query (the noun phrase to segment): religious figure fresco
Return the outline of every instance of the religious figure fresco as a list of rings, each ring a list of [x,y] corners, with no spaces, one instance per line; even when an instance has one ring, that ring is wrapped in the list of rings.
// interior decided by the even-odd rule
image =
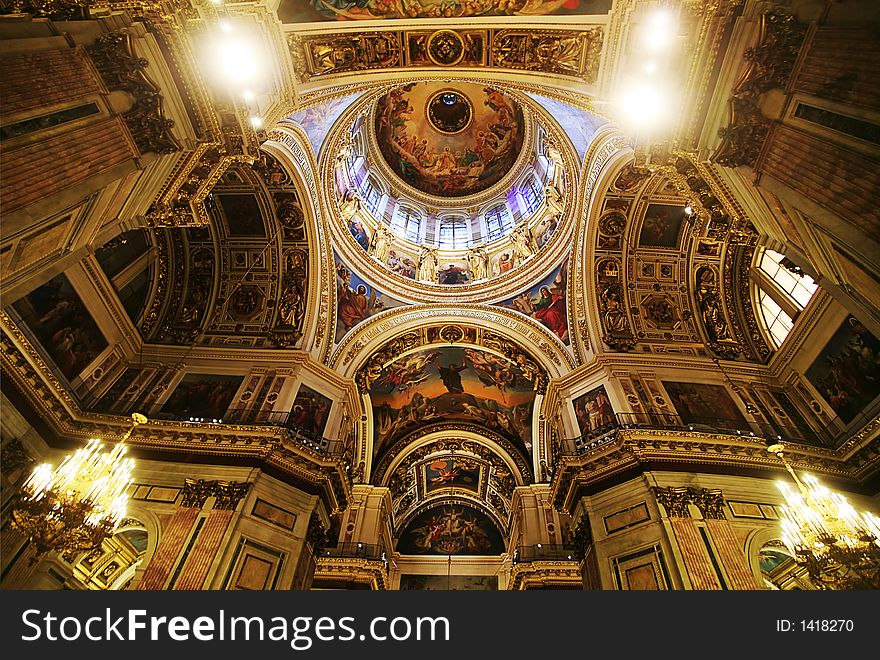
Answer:
[[[844,321],[808,369],[805,375],[844,423],[851,423],[880,393],[880,341],[861,323],[850,314]]]
[[[222,194],[217,196],[227,223],[229,234],[233,236],[265,236],[265,229],[260,208],[255,195],[251,194]]]
[[[578,421],[579,428],[582,435],[588,434],[614,422],[614,412],[604,386],[600,386],[574,399],[573,404]]]
[[[567,302],[566,298],[567,266],[567,261],[553,273],[530,289],[497,305],[518,311],[540,322],[558,337],[566,346],[570,344],[567,319]]]
[[[460,263],[449,263],[440,268],[438,276],[440,284],[464,284],[470,281],[469,271],[465,265]]]
[[[331,100],[321,104],[300,110],[290,116],[288,120],[298,125],[307,135],[314,154],[317,159],[324,141],[330,129],[340,115],[355,99],[358,95],[351,95]],[[305,2],[305,0],[294,0],[298,2]]]
[[[643,220],[639,238],[639,245],[651,247],[664,247],[673,248],[677,247],[682,228],[688,217],[682,206],[659,204],[650,204],[647,209]]]
[[[495,16],[516,15],[525,16],[606,14],[611,6],[611,0],[413,0],[407,3],[396,0],[281,0],[278,9],[278,17],[284,23],[293,23],[335,20],[411,19],[418,18],[463,18],[481,16]]]
[[[482,555],[502,554],[505,550],[503,538],[497,527],[487,515],[475,508],[463,505],[446,505],[429,509],[418,515],[409,522],[400,537],[397,549],[401,554]]]
[[[373,408],[374,450],[379,455],[405,434],[430,424],[448,421],[467,422],[485,427],[509,439],[527,456],[531,446],[532,409],[535,395],[533,383],[519,366],[507,359],[484,350],[473,348],[443,346],[423,349],[399,358],[385,367],[371,386],[370,395]]]
[[[477,493],[480,485],[480,470],[478,465],[465,459],[445,458],[443,459],[436,459],[424,464],[424,474],[425,492],[430,493],[445,488],[463,488]]]
[[[405,182],[426,193],[446,197],[466,196],[486,189],[496,183],[510,170],[521,151],[524,137],[524,122],[522,110],[516,102],[494,89],[471,83],[458,83],[446,90],[433,83],[411,83],[393,90],[379,100],[376,113],[376,133],[379,146],[385,160]]]
[[[226,413],[243,380],[243,376],[235,376],[204,374],[185,374],[163,406],[158,416],[162,416],[185,420],[191,417],[209,419],[222,419]]]
[[[416,279],[418,268],[418,264],[414,261],[412,257],[395,249],[390,249],[385,264],[391,271],[409,279]]]
[[[684,422],[706,423],[715,420],[723,420],[736,422],[744,428],[746,421],[727,389],[721,385],[693,383],[662,381],[662,385],[672,400],[673,406]]]
[[[79,296],[65,275],[58,275],[12,305],[35,337],[52,362],[56,364],[66,379],[72,380],[108,346],[107,341]]]
[[[304,430],[318,437],[323,435],[332,405],[332,400],[303,384],[299,388],[288,418],[288,424],[293,427]]]
[[[362,321],[386,309],[402,306],[406,304],[386,295],[363,280],[348,267],[340,261],[337,256],[336,261],[336,281],[337,295],[335,343],[337,343],[354,327]]]

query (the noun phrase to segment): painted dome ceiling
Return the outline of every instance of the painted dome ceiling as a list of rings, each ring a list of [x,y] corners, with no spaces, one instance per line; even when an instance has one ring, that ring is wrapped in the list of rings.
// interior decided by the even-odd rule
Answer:
[[[375,116],[375,129],[379,149],[390,167],[404,182],[427,194],[444,197],[465,197],[485,190],[499,181],[511,170],[521,152],[524,140],[525,126],[522,109],[516,102],[493,88],[471,83],[433,83],[412,83],[393,90],[378,100]]]

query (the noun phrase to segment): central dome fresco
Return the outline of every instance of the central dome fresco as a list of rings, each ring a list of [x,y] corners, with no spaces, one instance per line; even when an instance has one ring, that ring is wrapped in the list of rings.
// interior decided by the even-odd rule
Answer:
[[[464,197],[486,190],[504,177],[514,165],[523,145],[525,128],[522,109],[517,103],[497,90],[477,84],[411,83],[393,90],[379,99],[375,116],[375,128],[378,145],[386,162],[405,183],[425,193],[445,197]]]

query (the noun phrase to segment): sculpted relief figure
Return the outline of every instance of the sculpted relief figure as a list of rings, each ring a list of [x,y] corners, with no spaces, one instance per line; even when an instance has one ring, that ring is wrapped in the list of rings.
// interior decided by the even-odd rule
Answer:
[[[384,225],[380,223],[374,234],[372,242],[370,246],[370,253],[381,262],[385,263],[388,257],[390,249],[393,244],[394,236],[393,232]]]
[[[425,246],[421,250],[418,267],[418,279],[424,281],[436,283],[438,274],[438,261],[437,248],[433,248]]]
[[[550,214],[558,218],[562,212],[564,204],[563,198],[557,187],[553,183],[549,183],[545,188],[544,193],[547,207]]]
[[[339,150],[337,153],[337,162],[344,163],[351,159],[353,155],[353,140],[350,133],[346,133],[341,142]]]
[[[340,203],[340,210],[343,216],[346,220],[350,220],[353,216],[361,211],[363,207],[363,199],[359,191],[351,186],[344,194]]]
[[[527,223],[524,222],[514,229],[510,236],[510,240],[513,247],[517,254],[521,259],[525,259],[533,255],[536,250],[535,242]]]
[[[472,281],[484,279],[488,276],[488,256],[486,252],[483,248],[473,248],[468,251],[467,258],[469,272]]]

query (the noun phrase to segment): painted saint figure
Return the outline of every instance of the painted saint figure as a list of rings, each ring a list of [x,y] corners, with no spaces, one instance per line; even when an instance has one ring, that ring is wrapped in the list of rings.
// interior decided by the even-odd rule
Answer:
[[[464,389],[462,383],[460,372],[467,369],[467,363],[463,360],[461,365],[451,364],[445,367],[438,362],[435,365],[440,373],[444,385],[450,393],[463,393]]]

